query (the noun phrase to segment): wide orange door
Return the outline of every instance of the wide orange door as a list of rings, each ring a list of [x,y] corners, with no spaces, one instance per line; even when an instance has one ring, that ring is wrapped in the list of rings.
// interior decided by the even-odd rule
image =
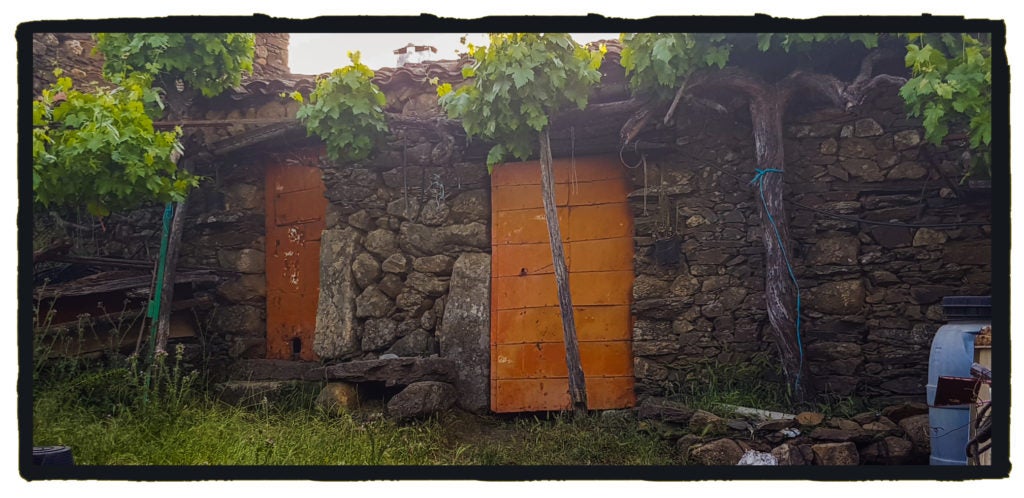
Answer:
[[[318,359],[313,350],[316,315],[319,293],[319,266],[321,233],[325,226],[326,202],[320,168],[294,165],[270,165],[266,171],[266,269],[267,283],[267,358],[314,361]]]
[[[540,185],[540,168],[537,162],[498,165],[492,176],[491,407],[496,412],[567,410],[570,404],[563,332]],[[626,196],[628,189],[626,171],[617,158],[588,158],[575,160],[575,176],[570,160],[554,161],[555,195],[568,269],[581,361],[585,377],[589,409],[627,408],[635,404],[631,346],[631,318],[630,305],[633,277],[633,222]]]

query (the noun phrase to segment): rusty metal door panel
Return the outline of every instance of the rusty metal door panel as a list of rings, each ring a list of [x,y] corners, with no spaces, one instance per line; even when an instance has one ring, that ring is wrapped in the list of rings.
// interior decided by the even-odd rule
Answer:
[[[539,165],[535,162],[500,165],[492,176],[492,205],[491,404],[495,412],[562,410],[570,406],[561,317],[554,278],[547,226],[542,207]],[[566,255],[582,366],[585,374],[590,409],[622,408],[635,405],[631,344],[633,318],[630,310],[633,278],[633,217],[626,199],[629,184],[626,171],[615,158],[577,159],[574,173],[569,160],[555,161],[556,199]]]
[[[319,289],[320,238],[325,225],[326,202],[320,169],[316,167],[292,165],[269,165],[266,170],[266,263],[265,267],[267,282],[267,357],[273,359],[298,359],[313,361],[318,359],[313,350],[316,317]]]
[[[295,225],[314,222],[323,219],[324,213],[322,204],[315,202],[310,202],[310,195],[313,189],[307,189],[276,194],[276,200],[275,221],[278,226]],[[320,233],[307,234],[319,241]]]
[[[321,177],[321,172],[319,168],[310,166],[286,165],[276,165],[268,168],[268,174],[270,169],[274,169],[273,177],[268,177],[268,192],[276,194],[282,194],[296,191],[323,188]]]

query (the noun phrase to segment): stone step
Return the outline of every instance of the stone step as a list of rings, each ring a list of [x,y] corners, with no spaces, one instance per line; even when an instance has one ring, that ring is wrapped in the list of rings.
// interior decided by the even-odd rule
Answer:
[[[300,402],[304,404],[315,399],[321,387],[320,383],[295,380],[265,381],[229,381],[214,385],[214,393],[219,401],[238,406],[252,406],[262,404],[265,398],[267,403],[276,405]]]
[[[456,366],[452,360],[441,358],[400,357],[396,358],[347,362],[314,369],[307,372],[303,379],[311,381],[342,381],[358,383],[363,382],[384,382],[386,386],[405,385],[423,381],[435,381],[453,383],[457,377]]]
[[[231,368],[228,375],[229,380],[246,381],[270,381],[303,380],[307,373],[313,369],[321,367],[321,363],[311,362],[266,359],[246,359],[237,361]]]

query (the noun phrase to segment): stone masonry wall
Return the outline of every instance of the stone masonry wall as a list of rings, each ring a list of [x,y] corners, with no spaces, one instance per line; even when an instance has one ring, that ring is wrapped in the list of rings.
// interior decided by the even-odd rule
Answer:
[[[65,75],[71,77],[79,90],[86,90],[91,86],[89,82],[103,82],[102,75],[103,58],[99,55],[92,55],[92,48],[96,45],[90,33],[34,33],[32,37],[33,71],[33,95],[39,95],[43,89],[57,81],[53,72],[56,67],[65,70]]]
[[[33,94],[37,95],[45,88],[56,81],[53,70],[59,67],[74,81],[78,89],[87,90],[95,83],[105,83],[102,77],[103,55],[91,53],[95,43],[91,33],[34,33],[32,37],[33,71]],[[254,50],[253,72],[250,78],[262,78],[280,76],[290,74],[288,63],[289,33],[257,33]]]
[[[823,111],[787,116],[785,135],[786,212],[791,224],[791,261],[802,292],[802,339],[813,386],[820,394],[855,395],[891,400],[924,400],[931,338],[944,321],[940,300],[947,295],[988,295],[991,291],[990,225],[991,203],[983,193],[980,200],[959,184],[963,140],[935,148],[925,145],[919,123],[905,119],[898,94],[889,89],[853,112]],[[764,253],[756,187],[748,184],[754,175],[752,136],[749,123],[698,111],[679,120],[678,151],[648,159],[645,215],[643,168],[637,167],[630,197],[636,219],[636,259],[634,352],[638,394],[662,394],[693,380],[696,367],[708,361],[726,364],[769,354],[777,364],[764,304]],[[668,224],[676,229],[681,250],[678,264],[658,264],[654,229]],[[885,224],[976,223],[962,226],[907,228]],[[810,209],[884,223],[877,225],[826,216]]]
[[[451,154],[451,144],[434,132],[407,129],[368,160],[354,165],[336,165],[326,161],[322,165],[328,201],[327,230],[345,230],[356,237],[356,246],[351,255],[351,275],[354,282],[354,330],[350,332],[357,347],[346,349],[342,359],[374,359],[387,354],[424,357],[438,354],[440,322],[443,317],[454,263],[462,254],[488,252],[490,248],[490,213],[489,180],[483,163],[464,162]]]

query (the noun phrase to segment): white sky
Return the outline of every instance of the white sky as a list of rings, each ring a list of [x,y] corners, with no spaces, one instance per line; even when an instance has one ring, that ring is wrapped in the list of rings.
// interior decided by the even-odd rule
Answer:
[[[393,51],[409,44],[434,46],[438,50],[432,59],[439,60],[458,59],[458,53],[465,51],[465,47],[460,44],[460,38],[465,35],[467,43],[481,45],[486,43],[486,35],[479,33],[472,34],[462,33],[290,33],[289,66],[292,73],[309,75],[324,73],[349,64],[347,52],[360,51],[361,61],[372,69],[395,66],[397,58]],[[618,37],[618,33],[572,33],[573,38],[580,43],[601,39],[613,39]]]

